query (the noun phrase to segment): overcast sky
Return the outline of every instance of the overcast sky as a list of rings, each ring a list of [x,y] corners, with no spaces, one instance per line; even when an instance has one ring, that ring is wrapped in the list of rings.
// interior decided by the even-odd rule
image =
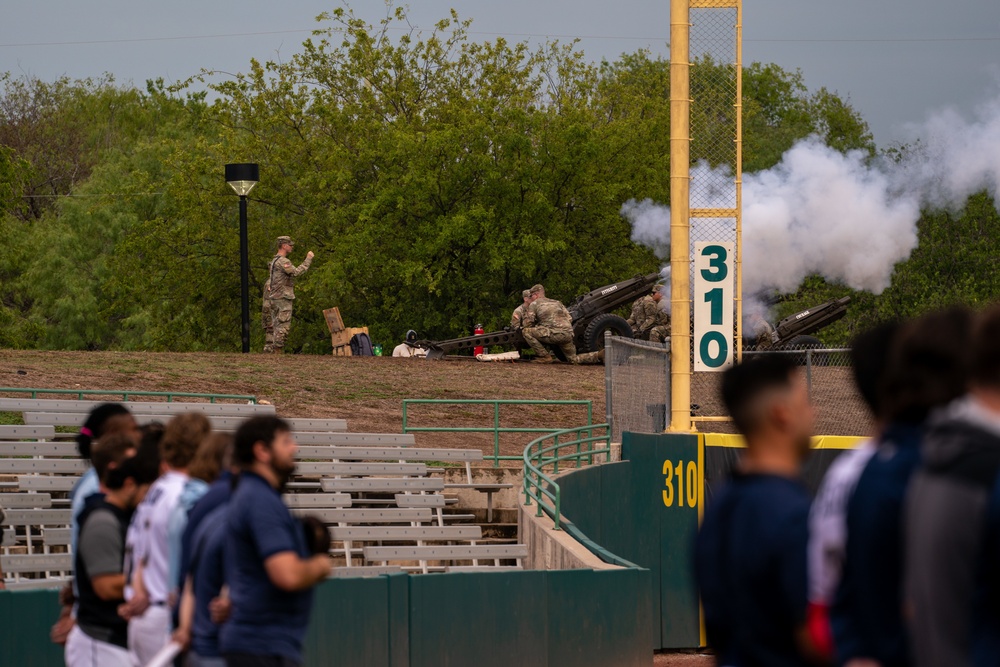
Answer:
[[[842,0],[833,3],[810,0],[746,0],[744,7],[744,62],[763,61],[802,71],[811,90],[824,86],[849,99],[870,124],[881,147],[902,138],[904,125],[924,120],[930,112],[952,106],[968,116],[976,105],[997,97],[1000,86],[1000,3],[996,0],[951,0],[947,3],[924,0]],[[143,85],[146,79],[182,80],[203,68],[245,72],[250,58],[290,57],[315,26],[314,16],[337,7],[336,0],[289,0],[283,3],[254,0],[173,0],[167,3],[144,0],[10,0],[4,4],[0,33],[0,70],[50,80],[62,75],[79,78],[110,72],[120,81]],[[476,39],[491,39],[499,34],[537,42],[549,36],[567,40],[578,36],[588,57],[598,60],[643,48],[668,56],[669,2],[651,0],[411,0],[410,17],[415,26],[428,28],[452,7],[473,20]],[[358,15],[375,22],[385,12],[383,0],[355,0],[351,3]]]

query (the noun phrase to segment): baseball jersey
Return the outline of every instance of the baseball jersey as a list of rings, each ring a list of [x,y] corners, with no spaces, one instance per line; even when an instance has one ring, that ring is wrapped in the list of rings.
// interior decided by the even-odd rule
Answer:
[[[176,471],[168,471],[154,482],[136,513],[139,525],[129,533],[133,541],[130,545],[132,564],[143,563],[143,581],[150,600],[153,604],[165,602],[174,587],[169,579],[169,562],[168,529],[170,517],[179,500],[188,476]]]
[[[875,451],[875,442],[869,439],[857,447],[840,455],[828,469],[812,505],[809,518],[808,569],[810,603],[829,604],[839,582],[846,540],[846,517],[848,501],[869,459]]]

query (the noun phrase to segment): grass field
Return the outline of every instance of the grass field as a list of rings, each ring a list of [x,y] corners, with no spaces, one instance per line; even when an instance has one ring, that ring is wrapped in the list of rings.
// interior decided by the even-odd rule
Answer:
[[[0,350],[0,387],[192,392],[254,395],[275,405],[280,415],[292,417],[345,418],[352,432],[401,432],[403,424],[402,399],[500,399],[591,400],[594,423],[604,422],[604,371],[602,366],[538,365],[527,363],[480,363],[472,361],[433,361],[379,357],[358,358],[333,356],[191,353],[46,352]],[[586,423],[586,410],[581,407],[501,406],[502,427],[576,427]],[[415,406],[410,413],[411,426],[493,426],[493,406],[452,406]],[[416,437],[419,446],[480,447],[487,455],[493,452],[492,434],[419,433]],[[520,455],[531,436],[524,434],[504,434],[500,446],[504,455]]]

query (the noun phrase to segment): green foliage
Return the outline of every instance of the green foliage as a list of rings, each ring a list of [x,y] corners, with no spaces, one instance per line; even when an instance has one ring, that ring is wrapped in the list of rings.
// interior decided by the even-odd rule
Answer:
[[[299,280],[289,350],[321,353],[330,351],[322,310],[337,305],[349,326],[369,325],[374,340],[390,346],[410,328],[431,339],[467,334],[480,321],[490,330],[506,324],[523,288],[542,281],[551,295],[566,300],[598,286],[659,268],[651,250],[634,244],[618,209],[630,197],[669,202],[669,62],[641,51],[594,65],[572,44],[470,40],[469,23],[453,12],[426,34],[409,31],[404,9],[392,8],[384,21],[372,27],[341,8],[319,18],[318,30],[290,60],[249,63],[246,72],[228,76],[205,71],[197,80],[171,88],[156,80],[143,90],[115,84],[114,79],[41,81],[0,75],[0,233],[15,241],[0,260],[0,346],[88,349],[238,350],[240,339],[238,200],[223,182],[224,163],[258,162],[262,180],[251,195],[248,207],[254,347],[260,348],[259,298],[277,235],[289,234],[298,240],[294,262],[315,250],[313,268]],[[756,63],[744,71],[744,170],[772,167],[795,141],[816,133],[837,150],[875,150],[866,125],[848,103],[826,89],[810,95],[799,73]],[[692,91],[703,104],[692,124],[694,159],[726,160],[699,152],[701,144],[732,126],[733,104],[719,83],[731,66],[704,60],[692,67]],[[865,307],[873,318],[939,297],[916,291],[926,271],[949,272],[948,255],[931,250],[899,268],[900,284]],[[926,216],[920,243],[953,243],[952,218]],[[846,289],[810,279],[782,307]],[[191,92],[203,83],[211,93]]]

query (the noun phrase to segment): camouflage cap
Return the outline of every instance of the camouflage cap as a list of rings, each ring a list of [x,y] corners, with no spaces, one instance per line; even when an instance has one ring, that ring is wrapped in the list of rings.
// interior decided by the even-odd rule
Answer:
[[[525,299],[530,297],[531,293],[529,289],[526,289],[522,291],[522,298]]]
[[[276,245],[280,248],[284,244],[294,245],[294,241],[288,236],[279,236],[276,241]]]
[[[534,294],[544,293],[544,286],[540,284],[534,284],[528,291],[530,295],[536,295]]]
[[[656,283],[651,289],[652,292],[658,292],[664,289],[665,288],[665,284],[661,282],[660,283]]]

